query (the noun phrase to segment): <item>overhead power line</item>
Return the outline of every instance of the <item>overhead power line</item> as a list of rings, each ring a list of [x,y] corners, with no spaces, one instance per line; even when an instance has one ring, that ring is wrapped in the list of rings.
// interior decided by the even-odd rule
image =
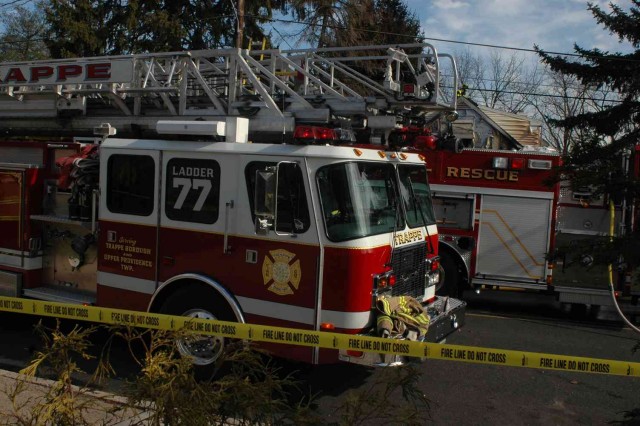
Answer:
[[[467,91],[471,92],[474,91],[496,93],[507,94],[520,95],[534,97],[540,97],[555,98],[568,99],[601,102],[623,103],[623,100],[618,100],[602,98],[597,98],[578,96],[574,96],[553,94],[533,93],[514,91],[491,89],[479,88],[475,88],[467,87]],[[453,89],[453,86],[445,86],[449,89]]]
[[[574,90],[576,91],[585,90],[584,86],[580,86],[579,84],[569,84],[565,86],[558,84],[557,85],[551,84],[531,82],[527,82],[520,80],[501,80],[489,78],[471,77],[466,81],[479,82],[486,82],[493,83],[497,86],[503,83],[526,88],[532,87],[530,88],[544,87],[562,90]],[[606,95],[609,94],[618,94],[618,92],[612,90],[596,89],[590,89],[588,90],[596,91],[600,94]],[[450,74],[442,74],[442,76],[450,79],[454,77]],[[465,82],[461,82],[461,84],[466,84]],[[462,76],[459,75],[460,80]]]
[[[9,45],[17,43],[25,43],[40,42],[44,42],[48,39],[43,38],[39,38],[19,39],[15,39],[11,38],[11,39],[4,41],[5,40],[0,40],[0,45]]]
[[[360,28],[351,28],[351,30],[359,31],[365,33],[384,35],[390,35],[400,37],[406,37],[410,41],[433,41],[463,45],[469,46],[482,47],[531,53],[538,53],[535,49],[483,43],[479,43],[448,39],[422,36],[412,36],[402,33],[393,32]],[[275,18],[251,14],[242,14],[242,17],[255,19],[266,22],[278,22],[288,24],[304,25],[308,27],[315,26],[322,26],[337,30],[346,30],[347,28],[343,26],[324,23],[317,23],[301,21],[291,19]],[[575,53],[548,51],[541,50],[546,54],[551,55],[572,57],[579,58],[591,58],[634,63],[640,63],[640,59],[627,58],[614,55],[603,56],[583,55]],[[11,6],[23,1],[22,5],[32,2],[34,0],[14,0],[7,3],[0,4],[0,8]],[[0,41],[1,44],[36,41],[46,41],[46,39],[32,39],[28,40],[13,40],[9,42]],[[237,12],[233,15],[219,15],[214,19],[238,18]],[[278,32],[281,37],[283,36]]]
[[[421,36],[411,36],[406,34],[386,31],[365,29],[361,28],[351,28],[351,30],[360,31],[366,33],[404,37],[411,40],[425,41],[425,40],[442,42],[472,46],[493,48],[498,49],[519,51],[531,53],[538,53],[535,49],[514,47],[502,45],[468,42],[456,40]],[[316,23],[293,20],[294,19],[270,18],[257,15],[251,15],[249,14],[245,16],[265,21],[277,22],[310,26],[324,26],[331,29],[346,30],[347,28],[343,26],[321,23]],[[635,63],[640,63],[639,59],[624,58],[612,55],[606,56],[597,56],[583,55],[576,53],[559,52],[542,50],[545,54],[581,58],[604,58],[609,60],[630,62]]]
[[[15,0],[5,3],[0,3],[0,9],[7,7],[14,6],[20,7],[32,2],[34,0]],[[17,4],[20,3],[22,4]]]

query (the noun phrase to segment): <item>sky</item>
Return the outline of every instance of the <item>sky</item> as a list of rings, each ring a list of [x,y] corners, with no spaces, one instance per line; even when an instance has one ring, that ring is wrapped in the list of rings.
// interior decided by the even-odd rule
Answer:
[[[530,49],[535,45],[546,51],[572,53],[574,42],[584,48],[591,48],[595,47],[613,52],[631,50],[628,43],[619,44],[617,37],[612,35],[597,22],[587,7],[587,0],[405,0],[408,8],[416,14],[420,21],[425,36],[429,38]],[[589,0],[604,10],[609,11],[608,3],[612,2],[627,10],[633,3],[629,0]],[[438,51],[450,53],[464,49],[464,45],[427,40],[435,45]],[[479,53],[484,48],[469,46],[471,50]]]

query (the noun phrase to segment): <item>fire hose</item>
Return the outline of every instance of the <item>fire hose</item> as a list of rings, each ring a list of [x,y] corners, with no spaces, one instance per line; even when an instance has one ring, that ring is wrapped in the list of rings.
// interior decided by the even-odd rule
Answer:
[[[614,286],[613,281],[613,270],[612,263],[608,263],[608,273],[609,285],[614,305],[619,315],[628,326],[633,330],[638,333],[640,333],[640,328],[636,327],[625,315],[622,311],[620,307],[616,298]],[[614,204],[611,199],[609,203],[610,215],[610,227],[609,231],[610,237],[610,241],[612,241],[614,233],[615,225],[615,209]]]

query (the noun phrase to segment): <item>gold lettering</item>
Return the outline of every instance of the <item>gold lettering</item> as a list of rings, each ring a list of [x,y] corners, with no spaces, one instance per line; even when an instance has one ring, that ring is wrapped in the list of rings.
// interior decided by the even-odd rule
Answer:
[[[447,167],[446,175],[449,177],[471,179],[479,179],[494,180],[518,182],[519,178],[519,172],[517,171],[498,170],[473,168],[467,168]]]

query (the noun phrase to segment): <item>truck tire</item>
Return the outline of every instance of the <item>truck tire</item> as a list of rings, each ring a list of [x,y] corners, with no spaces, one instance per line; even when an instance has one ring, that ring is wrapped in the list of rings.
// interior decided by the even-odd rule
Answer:
[[[452,256],[445,252],[440,255],[440,264],[444,272],[444,285],[437,291],[437,295],[443,296],[458,297],[462,291],[460,287],[460,272],[456,263]]]
[[[588,307],[586,304],[580,303],[571,303],[570,306],[570,314],[572,318],[581,319],[585,319],[583,318],[587,317],[588,311]]]
[[[215,291],[199,285],[187,285],[170,296],[163,304],[160,309],[160,313],[171,315],[185,316],[195,318],[228,321],[238,321],[225,300]],[[181,356],[189,357],[193,361],[195,377],[201,380],[210,380],[215,376],[224,360],[224,351],[229,339],[219,336],[195,335],[189,338],[176,340],[176,347]]]

